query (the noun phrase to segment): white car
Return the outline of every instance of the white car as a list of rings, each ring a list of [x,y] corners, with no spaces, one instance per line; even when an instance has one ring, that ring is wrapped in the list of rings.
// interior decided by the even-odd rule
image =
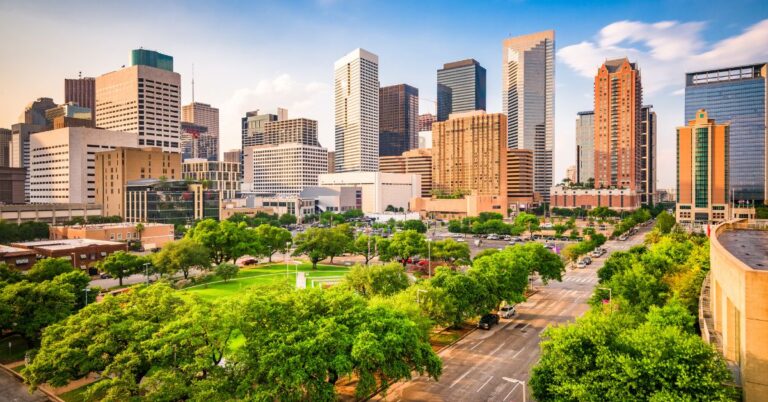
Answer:
[[[510,318],[516,314],[516,312],[515,305],[504,305],[506,306],[502,306],[499,310],[498,313],[501,317],[506,319]]]
[[[586,268],[587,264],[582,260],[581,260],[577,262],[576,267],[577,268],[581,269]]]

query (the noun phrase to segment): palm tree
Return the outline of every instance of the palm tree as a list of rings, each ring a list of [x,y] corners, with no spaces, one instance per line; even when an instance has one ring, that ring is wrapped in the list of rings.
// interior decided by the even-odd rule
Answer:
[[[141,235],[145,229],[145,226],[142,224],[144,223],[138,223],[135,228],[139,240],[141,239]]]

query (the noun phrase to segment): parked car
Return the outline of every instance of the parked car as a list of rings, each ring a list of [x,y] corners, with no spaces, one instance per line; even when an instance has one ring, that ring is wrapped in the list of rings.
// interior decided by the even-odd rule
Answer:
[[[507,319],[510,318],[516,314],[516,312],[515,305],[503,305],[499,310],[499,315],[503,318]]]
[[[106,273],[103,273],[99,275],[100,279],[111,279],[112,277],[112,276]]]
[[[478,328],[488,330],[494,325],[499,323],[500,318],[498,314],[489,313],[482,316],[478,324]]]
[[[590,265],[592,263],[592,259],[588,256],[584,256],[586,257],[583,257],[582,261],[583,261],[588,265]]]
[[[495,234],[489,234],[487,238],[489,240],[497,240],[500,238]]]
[[[622,241],[626,241],[628,238],[629,237],[625,234],[620,236],[619,235],[619,240]]]
[[[586,268],[587,264],[582,260],[579,260],[576,264],[576,268],[577,268],[581,269]]]

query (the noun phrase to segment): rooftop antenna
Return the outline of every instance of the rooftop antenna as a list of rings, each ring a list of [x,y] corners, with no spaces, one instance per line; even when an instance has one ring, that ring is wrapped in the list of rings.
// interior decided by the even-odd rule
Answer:
[[[194,63],[192,63],[192,82],[191,80],[192,86],[192,102],[194,105],[195,101],[194,83]]]
[[[78,78],[81,79],[82,77],[82,71],[79,71],[78,74]]]

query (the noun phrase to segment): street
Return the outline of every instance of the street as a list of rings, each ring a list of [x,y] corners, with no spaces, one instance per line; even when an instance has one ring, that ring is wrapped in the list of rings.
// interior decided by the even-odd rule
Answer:
[[[533,285],[538,291],[525,302],[517,305],[517,315],[510,319],[502,319],[500,324],[488,331],[476,330],[440,354],[443,360],[443,372],[439,382],[423,377],[415,378],[411,381],[397,384],[390,389],[386,396],[378,395],[373,400],[397,401],[402,400],[434,401],[524,401],[523,392],[533,366],[538,360],[540,352],[539,346],[540,334],[549,324],[570,322],[590,308],[587,303],[597,282],[597,271],[612,252],[627,249],[642,242],[649,228],[645,227],[626,241],[609,241],[603,246],[608,252],[584,269],[569,269],[561,282],[551,282],[546,286],[537,281]],[[532,399],[530,390],[526,389],[528,401]]]

